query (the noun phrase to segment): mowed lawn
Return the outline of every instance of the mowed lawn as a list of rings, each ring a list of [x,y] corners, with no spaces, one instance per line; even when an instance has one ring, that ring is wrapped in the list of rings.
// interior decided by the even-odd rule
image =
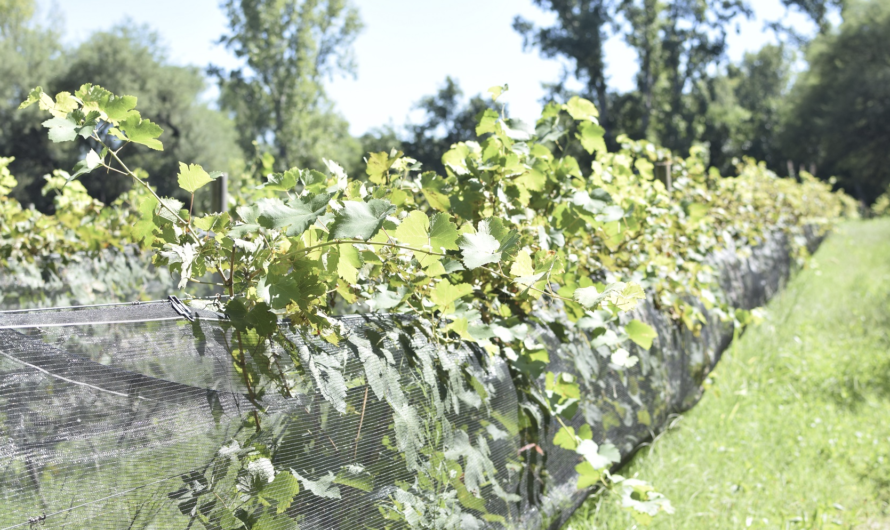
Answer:
[[[620,473],[648,480],[672,501],[676,514],[656,519],[650,527],[670,529],[830,529],[837,528],[890,529],[890,219],[845,223],[828,238],[810,262],[767,307],[767,320],[751,328],[729,347],[707,383],[707,391],[699,404],[681,417],[649,447],[642,450]],[[609,500],[599,503],[589,500],[565,527],[573,530],[634,528],[636,522]]]

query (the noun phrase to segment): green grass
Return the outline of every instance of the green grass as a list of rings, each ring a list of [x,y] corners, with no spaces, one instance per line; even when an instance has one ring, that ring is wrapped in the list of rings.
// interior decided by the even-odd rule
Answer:
[[[625,476],[638,475],[670,498],[677,513],[655,519],[652,528],[699,529],[772,528],[783,529],[845,528],[890,529],[890,219],[843,224],[823,245],[812,260],[768,306],[766,321],[750,329],[728,349],[708,381],[704,398],[620,472]],[[573,530],[634,528],[634,519],[608,500],[599,504],[589,499],[565,527]]]

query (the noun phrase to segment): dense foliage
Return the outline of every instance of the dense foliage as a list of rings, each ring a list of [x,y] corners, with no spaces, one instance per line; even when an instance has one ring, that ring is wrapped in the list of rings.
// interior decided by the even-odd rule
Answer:
[[[284,316],[300,331],[338,344],[346,335],[331,316],[351,312],[411,313],[414,329],[447,351],[456,351],[462,342],[475,342],[493,357],[505,359],[524,400],[519,428],[525,441],[536,446],[543,417],[570,418],[579,397],[578,383],[560,373],[542,373],[547,351],[528,336],[528,324],[546,325],[565,341],[606,337],[613,368],[622,371],[638,362],[622,345],[629,340],[647,350],[656,337],[653,329],[638,320],[618,319],[648,295],[680,325],[696,331],[703,320],[694,298],[724,317],[744,323],[751,317],[726,305],[706,257],[722,247],[748,252],[774,230],[788,233],[794,255],[805,257],[804,227],[827,229],[836,218],[853,210],[850,200],[804,173],[801,182],[779,178],[751,160],[739,163],[739,176],[727,179],[707,168],[700,148],[684,160],[650,143],[620,138],[621,150],[607,152],[595,105],[581,98],[546,106],[534,129],[490,108],[480,113],[475,132],[481,141],[456,143],[441,158],[446,173],[423,172],[419,163],[396,152],[371,154],[362,179],[349,178],[338,164],[326,160],[327,172],[295,169],[269,173],[261,187],[245,187],[225,212],[197,215],[190,204],[156,194],[143,174],[126,166],[118,152],[132,143],[160,151],[162,129],[135,110],[137,100],[86,83],[74,93],[62,92],[51,98],[38,86],[21,106],[36,105],[53,116],[44,122],[52,142],[88,141],[93,146],[71,175],[60,172],[49,180],[48,189],[59,191],[56,216],[45,216],[24,208],[6,196],[15,182],[4,172],[2,256],[19,260],[56,253],[68,256],[106,246],[141,245],[154,251],[153,261],[179,275],[179,289],[216,285],[230,295],[222,308],[237,339],[231,350],[252,401],[262,410],[260,396],[270,391],[290,395],[292,388],[317,384],[336,411],[345,412],[340,383],[309,366],[316,378],[307,378],[295,352],[293,372],[284,371],[261,344],[289,342],[276,323]],[[609,465],[618,458],[614,447],[596,445],[587,430],[565,427],[556,434],[556,444],[579,452],[579,487],[608,483]],[[125,175],[135,183],[134,190],[109,208],[85,197],[77,178],[108,172]],[[417,442],[426,438],[409,430],[394,441],[412,468],[432,480],[450,467],[448,454],[418,452]],[[248,527],[271,516],[268,499],[277,497],[280,508],[300,491],[294,478],[286,478],[288,499],[262,492],[225,517]],[[671,510],[668,502],[640,483],[619,480],[618,495],[643,516]],[[178,184],[191,197],[220,175],[193,164],[180,163]],[[479,507],[458,490],[458,500],[436,494],[424,501],[441,513],[458,513]],[[398,495],[386,517],[407,520],[418,526],[437,526],[447,519],[415,517]],[[241,453],[244,470],[274,449],[266,446]],[[588,170],[569,154],[575,144],[596,159]],[[262,414],[254,414],[249,426],[261,433]],[[401,404],[389,400],[398,429]],[[404,491],[423,493],[423,480]],[[460,487],[447,480],[434,491]],[[504,87],[490,89],[494,103]],[[534,459],[524,463],[533,473]]]

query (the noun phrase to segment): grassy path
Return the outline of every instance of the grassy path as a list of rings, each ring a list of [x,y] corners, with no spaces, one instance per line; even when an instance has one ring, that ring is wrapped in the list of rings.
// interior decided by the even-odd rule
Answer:
[[[677,513],[655,521],[652,528],[689,529],[721,529],[754,528],[799,529],[843,528],[890,529],[890,219],[845,224],[826,241],[811,262],[768,307],[768,320],[750,329],[727,351],[710,379],[704,399],[621,472],[625,476],[638,474],[671,499]],[[566,527],[573,530],[634,528],[634,520],[608,502],[598,506],[588,501]]]

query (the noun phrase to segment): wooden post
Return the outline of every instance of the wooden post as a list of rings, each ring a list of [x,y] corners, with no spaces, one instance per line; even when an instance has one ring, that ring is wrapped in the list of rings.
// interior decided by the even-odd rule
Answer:
[[[227,211],[227,175],[225,173],[213,181],[211,191],[212,189],[212,212],[221,213]]]
[[[666,160],[668,161],[658,162],[655,166],[655,178],[659,180],[664,184],[667,191],[672,191],[671,168],[671,160]]]

